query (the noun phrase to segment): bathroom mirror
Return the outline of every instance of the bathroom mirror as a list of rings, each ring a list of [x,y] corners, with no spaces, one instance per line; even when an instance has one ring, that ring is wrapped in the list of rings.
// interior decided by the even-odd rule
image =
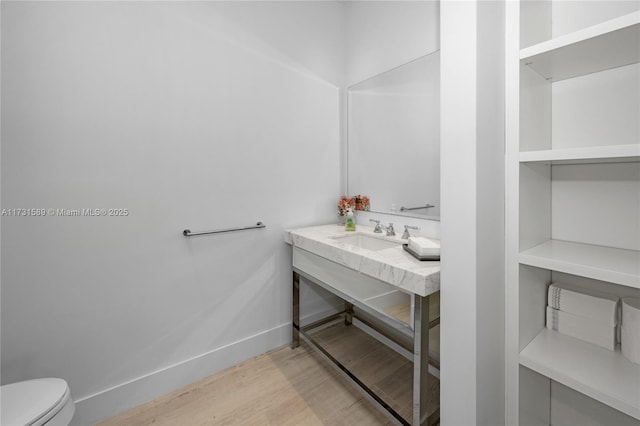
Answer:
[[[440,72],[440,55],[437,51],[349,87],[347,92],[348,112],[348,148],[347,171],[348,193],[353,196],[357,194],[369,196],[371,211],[439,220],[440,212],[440,104],[439,94]]]

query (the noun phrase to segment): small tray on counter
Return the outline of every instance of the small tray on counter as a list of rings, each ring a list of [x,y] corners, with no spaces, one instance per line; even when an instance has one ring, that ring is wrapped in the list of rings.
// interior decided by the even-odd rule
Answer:
[[[411,254],[413,256],[417,259],[421,261],[440,261],[440,255],[429,255],[421,256],[421,255],[417,253],[408,246],[408,244],[402,244],[404,250]]]

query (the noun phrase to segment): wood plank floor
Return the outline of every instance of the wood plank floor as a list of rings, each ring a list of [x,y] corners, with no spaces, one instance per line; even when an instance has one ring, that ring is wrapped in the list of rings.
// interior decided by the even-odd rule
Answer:
[[[306,343],[301,342],[301,346],[295,349],[285,346],[261,355],[99,423],[100,426],[166,425],[177,426],[206,425],[389,425],[398,423],[382,410]],[[403,416],[410,419],[411,407],[412,363],[353,326],[345,326],[341,323],[315,333],[313,337]],[[432,396],[435,403],[439,402],[439,383],[433,378]]]
[[[410,303],[405,302],[385,308],[384,311],[391,316],[409,325],[410,321],[411,311],[411,307]]]
[[[385,312],[391,316],[405,323],[409,324],[411,320],[411,303],[409,301],[390,306],[384,309]],[[429,306],[429,319],[433,320],[440,317],[440,293],[439,291],[430,295]]]

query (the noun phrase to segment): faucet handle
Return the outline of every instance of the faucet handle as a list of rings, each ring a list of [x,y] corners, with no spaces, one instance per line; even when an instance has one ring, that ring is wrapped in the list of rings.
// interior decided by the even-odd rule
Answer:
[[[387,232],[386,233],[387,236],[394,236],[396,235],[395,232],[393,225],[394,224],[390,222],[386,229]]]
[[[401,238],[404,239],[408,239],[410,236],[408,229],[418,230],[421,228],[417,226],[404,225],[404,232]]]
[[[370,219],[368,220],[371,222],[377,223],[376,224],[376,225],[373,232],[376,233],[382,233],[382,228],[380,224],[380,220]]]

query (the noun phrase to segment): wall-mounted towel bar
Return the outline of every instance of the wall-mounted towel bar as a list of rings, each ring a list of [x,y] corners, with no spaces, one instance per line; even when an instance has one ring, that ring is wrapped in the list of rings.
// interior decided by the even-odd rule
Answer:
[[[183,230],[183,235],[187,237],[199,235],[213,234],[229,232],[246,230],[264,228],[267,226],[258,220],[256,225],[252,226],[232,228],[223,229],[203,232],[193,232],[188,229]]]
[[[405,211],[422,209],[426,209],[435,207],[434,205],[426,204],[425,206],[411,207],[406,207],[402,206],[400,209],[400,211]]]

